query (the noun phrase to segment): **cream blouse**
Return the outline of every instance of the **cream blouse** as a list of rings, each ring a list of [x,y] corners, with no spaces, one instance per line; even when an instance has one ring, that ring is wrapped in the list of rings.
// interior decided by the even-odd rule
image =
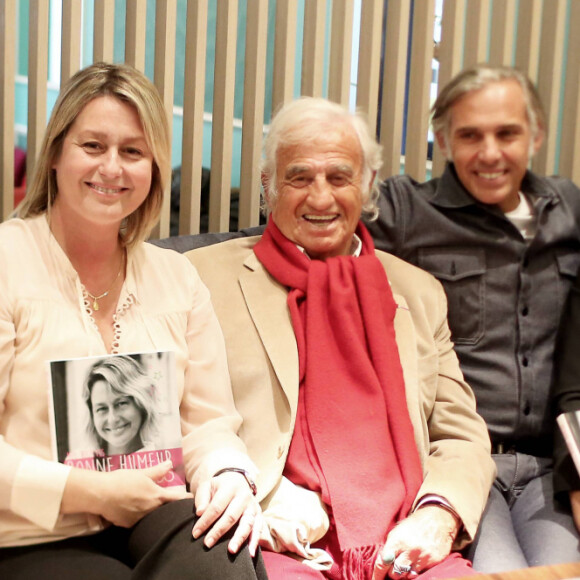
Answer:
[[[12,219],[0,224],[0,546],[35,544],[98,531],[106,525],[100,518],[86,514],[62,515],[58,511],[70,468],[52,460],[48,412],[48,383],[47,360],[104,355],[107,351],[86,303],[86,294],[75,270],[51,233],[45,215],[25,220]],[[186,474],[194,492],[200,481],[226,466],[239,466],[255,474],[256,470],[237,434],[242,421],[233,403],[222,333],[212,307],[208,290],[187,258],[175,252],[143,243],[128,254],[127,273],[116,312],[116,352],[175,351]]]

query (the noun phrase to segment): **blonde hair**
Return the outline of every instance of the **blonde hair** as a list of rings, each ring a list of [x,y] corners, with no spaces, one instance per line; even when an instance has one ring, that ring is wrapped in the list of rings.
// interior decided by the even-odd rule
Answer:
[[[284,105],[274,116],[264,142],[262,167],[263,183],[271,207],[277,203],[276,178],[277,155],[280,147],[312,141],[329,125],[333,126],[344,124],[350,126],[357,136],[361,147],[362,159],[363,214],[371,220],[376,218],[378,214],[377,200],[379,193],[376,177],[371,187],[369,186],[372,176],[382,166],[381,147],[372,134],[365,118],[359,113],[352,113],[339,104],[322,98],[302,97]],[[262,204],[263,210],[269,210],[263,197]]]
[[[149,194],[140,207],[127,217],[121,228],[120,235],[123,244],[128,247],[146,239],[159,218],[164,192],[168,190],[171,171],[171,143],[167,115],[157,89],[145,75],[129,65],[98,62],[80,70],[63,85],[50,117],[32,179],[25,198],[17,211],[18,217],[25,218],[49,212],[58,194],[54,164],[60,155],[65,137],[78,116],[87,104],[98,97],[109,96],[129,105],[136,110],[153,157],[152,179]]]

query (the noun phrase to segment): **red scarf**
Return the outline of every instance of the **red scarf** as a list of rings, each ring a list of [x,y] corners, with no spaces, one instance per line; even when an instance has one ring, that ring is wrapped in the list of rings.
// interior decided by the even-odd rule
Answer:
[[[288,304],[298,347],[300,376],[309,441],[314,453],[314,470],[318,475],[324,501],[330,505],[343,558],[343,578],[370,578],[378,550],[383,546],[388,532],[397,521],[407,516],[422,481],[422,471],[406,403],[404,382],[394,330],[394,318],[397,307],[383,267],[375,255],[373,242],[366,228],[360,223],[357,232],[363,243],[361,257],[339,256],[324,260],[311,260],[283,235],[270,218],[263,236],[254,249],[256,256],[274,278],[289,289]]]

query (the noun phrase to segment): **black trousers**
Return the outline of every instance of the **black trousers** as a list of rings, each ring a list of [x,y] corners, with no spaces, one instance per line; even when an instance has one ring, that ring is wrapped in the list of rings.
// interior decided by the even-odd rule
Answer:
[[[227,552],[227,543],[231,533],[209,550],[203,546],[203,537],[194,541],[190,532],[196,518],[193,512],[193,501],[188,499],[166,504],[145,517],[132,528],[128,529],[113,526],[98,534],[38,545],[10,548],[0,548],[0,579],[5,580],[238,580],[268,580],[260,553],[252,560],[246,545],[234,556]]]

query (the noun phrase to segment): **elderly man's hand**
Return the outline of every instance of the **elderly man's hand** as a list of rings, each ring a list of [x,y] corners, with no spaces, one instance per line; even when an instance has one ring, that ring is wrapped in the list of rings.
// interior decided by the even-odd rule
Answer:
[[[245,541],[249,539],[248,547],[252,556],[256,554],[262,522],[262,514],[260,506],[250,489],[246,480],[240,474],[231,472],[220,475],[200,484],[195,496],[196,513],[199,517],[192,530],[193,537],[197,538],[207,532],[204,543],[210,549],[232,526],[237,526],[234,534],[228,545],[230,553],[236,553]]]
[[[375,566],[373,580],[382,580],[386,577],[396,580],[406,578],[413,579],[421,572],[439,563],[449,555],[460,526],[459,519],[447,510],[433,503],[419,509],[397,525],[389,534],[385,545]]]

